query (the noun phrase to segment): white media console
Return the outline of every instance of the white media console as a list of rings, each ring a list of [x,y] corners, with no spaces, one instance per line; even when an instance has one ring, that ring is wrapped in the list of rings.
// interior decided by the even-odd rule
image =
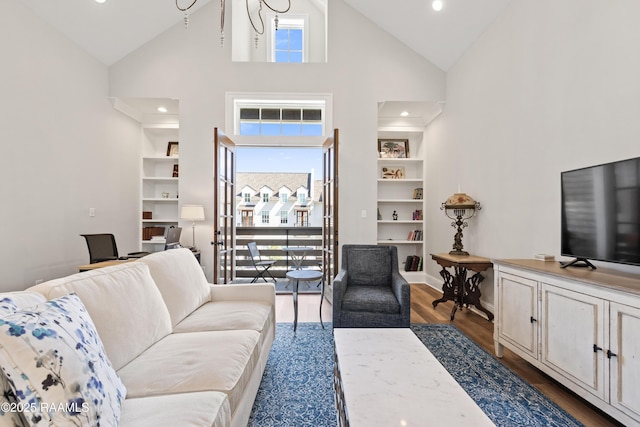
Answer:
[[[522,259],[518,260],[494,260],[494,283],[495,313],[494,336],[496,355],[500,358],[505,346],[597,407],[628,426],[640,426],[640,321],[640,277],[602,268],[595,270],[577,267],[561,268],[557,262]]]

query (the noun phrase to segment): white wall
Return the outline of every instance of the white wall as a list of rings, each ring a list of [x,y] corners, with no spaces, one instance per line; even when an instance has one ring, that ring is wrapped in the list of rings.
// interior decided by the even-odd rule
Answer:
[[[106,67],[85,53],[43,22],[18,1],[0,0],[0,49],[3,59],[0,69],[0,137],[3,155],[0,177],[3,200],[0,216],[3,243],[0,247],[0,291],[23,289],[36,282],[77,272],[76,267],[89,261],[86,245],[79,233],[114,232],[122,252],[135,249],[137,245],[138,199],[138,146],[130,143],[139,139],[139,126],[113,110],[108,99]],[[88,218],[89,207],[96,208],[96,217]]]
[[[189,29],[185,31],[182,25],[177,25],[110,68],[110,92],[112,96],[135,97],[172,97],[180,99],[180,202],[205,205],[207,221],[197,226],[197,246],[203,250],[202,259],[207,276],[211,279],[212,251],[210,246],[213,211],[212,142],[213,127],[225,125],[225,92],[285,92],[333,94],[334,126],[340,129],[340,243],[374,243],[376,239],[376,214],[377,102],[392,100],[428,101],[444,99],[445,77],[443,72],[365,19],[340,0],[332,0],[329,5],[329,32],[328,63],[322,64],[232,63],[230,41],[222,49],[219,44],[219,5],[212,2],[191,16]],[[367,218],[361,218],[361,210],[368,210]]]
[[[633,157],[640,156],[640,31],[637,22],[640,11],[638,0],[618,0],[607,2],[592,0],[513,0],[501,17],[447,74],[447,103],[444,113],[429,129],[427,188],[428,209],[427,218],[439,218],[439,221],[427,221],[427,247],[430,252],[451,249],[454,231],[438,207],[460,184],[463,191],[482,203],[483,209],[471,221],[463,240],[465,248],[478,255],[495,258],[528,258],[539,251],[560,256],[560,171]],[[492,301],[491,276],[482,289],[488,300]],[[427,262],[428,272],[433,277],[439,276],[435,264]]]

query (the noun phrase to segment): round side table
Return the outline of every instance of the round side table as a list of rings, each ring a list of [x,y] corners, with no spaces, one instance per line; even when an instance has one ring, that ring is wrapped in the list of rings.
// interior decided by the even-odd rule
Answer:
[[[295,282],[293,290],[294,318],[294,333],[297,327],[298,307],[298,289],[300,281],[313,281],[322,279],[322,272],[317,270],[294,270],[286,272],[286,277]],[[320,322],[323,329],[324,327],[322,320],[322,304],[324,295],[324,286],[323,286],[321,295],[320,306]]]

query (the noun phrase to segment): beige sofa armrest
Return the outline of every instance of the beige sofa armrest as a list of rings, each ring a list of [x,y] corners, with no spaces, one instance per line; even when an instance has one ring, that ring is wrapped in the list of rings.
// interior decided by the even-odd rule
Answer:
[[[216,285],[210,284],[211,294],[211,301],[258,301],[267,303],[275,307],[275,285],[266,283],[264,284],[238,284]]]

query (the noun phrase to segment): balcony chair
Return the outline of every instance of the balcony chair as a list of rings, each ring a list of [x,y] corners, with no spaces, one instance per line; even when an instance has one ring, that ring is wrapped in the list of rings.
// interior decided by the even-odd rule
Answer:
[[[410,285],[399,272],[397,250],[396,246],[360,245],[343,245],[341,267],[333,282],[333,328],[382,327],[410,327]]]
[[[265,274],[269,275],[273,279],[274,283],[278,282],[269,270],[276,262],[275,260],[262,260],[256,242],[250,242],[247,244],[251,260],[253,265],[256,270],[257,274],[250,283],[255,283],[261,278],[266,282]]]
[[[103,234],[81,234],[85,239],[88,247],[91,264],[104,261],[117,260],[123,260],[142,257],[149,254],[149,252],[134,252],[130,253],[125,256],[119,257],[114,234],[101,233]]]

